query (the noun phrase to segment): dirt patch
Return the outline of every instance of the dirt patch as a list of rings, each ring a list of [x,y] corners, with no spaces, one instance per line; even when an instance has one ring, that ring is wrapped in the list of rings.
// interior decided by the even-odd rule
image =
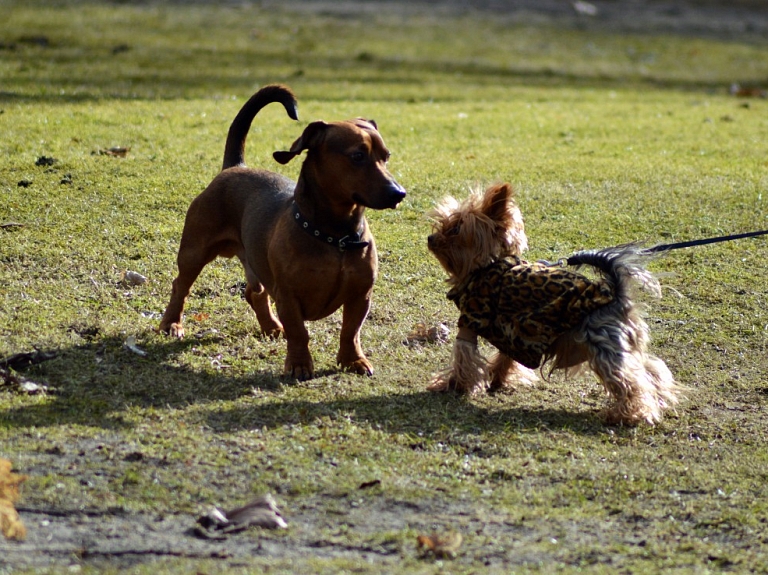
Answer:
[[[731,2],[717,0],[685,1],[643,0],[600,0],[580,1],[554,0],[425,0],[405,3],[400,0],[369,0],[347,1],[309,0],[284,2],[267,0],[262,5],[274,4],[293,9],[340,16],[383,14],[404,16],[428,14],[437,17],[468,15],[491,15],[495,19],[501,18],[512,24],[551,25],[592,31],[638,33],[673,34],[764,42],[768,34],[768,11],[761,0],[735,0]]]
[[[222,540],[200,539],[191,532],[196,518],[186,514],[164,515],[126,512],[118,509],[99,512],[20,510],[32,525],[26,542],[1,546],[0,574],[5,566],[35,570],[58,567],[73,569],[86,565],[92,568],[127,569],[145,563],[169,559],[197,561],[206,560],[220,561],[228,567],[263,565],[313,559],[351,559],[398,571],[404,559],[427,558],[417,547],[416,537],[395,537],[385,540],[370,538],[376,532],[404,533],[409,529],[424,533],[453,527],[465,534],[462,549],[480,547],[484,566],[508,569],[513,567],[557,562],[562,552],[548,533],[566,534],[571,544],[599,540],[611,532],[611,526],[602,521],[581,520],[578,524],[531,520],[514,523],[507,517],[497,517],[479,501],[424,501],[417,504],[391,500],[379,500],[356,506],[354,496],[329,502],[327,496],[311,497],[289,516],[290,535],[255,528]],[[333,524],[344,525],[344,535],[318,538],[319,529]],[[456,565],[472,566],[474,552],[454,559]],[[642,536],[633,534],[624,542],[628,545],[642,544]],[[618,513],[614,519],[618,523],[629,520]],[[329,507],[337,509],[329,515]]]

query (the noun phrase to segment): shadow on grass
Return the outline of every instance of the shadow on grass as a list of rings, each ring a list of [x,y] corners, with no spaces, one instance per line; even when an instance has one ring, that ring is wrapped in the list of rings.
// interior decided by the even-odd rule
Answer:
[[[33,404],[0,411],[0,425],[15,427],[43,427],[75,424],[113,429],[129,426],[122,413],[133,407],[144,409],[169,409],[243,399],[265,392],[275,392],[297,383],[278,374],[275,358],[248,359],[256,369],[245,375],[234,375],[226,370],[200,370],[174,364],[174,356],[204,343],[197,339],[173,340],[159,338],[141,346],[147,355],[143,357],[127,349],[120,338],[106,338],[61,350],[55,358],[24,371],[23,376],[33,381],[49,385],[53,390],[46,398]],[[545,428],[564,429],[589,434],[601,432],[603,428],[596,414],[588,411],[570,411],[516,407],[491,410],[461,396],[409,390],[405,392],[317,401],[292,400],[261,402],[244,406],[240,404],[222,410],[219,404],[204,412],[208,424],[215,432],[229,432],[245,429],[275,428],[288,424],[310,424],[322,418],[354,420],[392,433],[413,434],[428,434],[439,431],[454,430],[469,434],[498,430],[518,429],[523,432]],[[336,375],[337,371],[318,371],[316,378]],[[270,365],[262,369],[257,365],[261,359]]]
[[[457,432],[464,435],[473,435],[496,431],[538,432],[544,429],[559,429],[589,435],[599,434],[605,431],[596,413],[585,411],[569,411],[548,408],[512,407],[508,409],[492,410],[455,395],[419,391],[316,402],[306,401],[290,401],[275,405],[250,406],[228,411],[225,417],[215,411],[208,414],[207,424],[217,432],[230,432],[242,429],[263,428],[271,429],[288,424],[309,424],[325,418],[350,420],[372,426],[389,433],[428,437],[434,434],[442,435],[448,432]]]
[[[260,71],[250,75],[233,74],[232,65],[243,60],[243,54],[237,51],[219,50],[212,52],[201,51],[195,54],[196,67],[170,66],[162,67],[144,63],[147,68],[140,76],[124,72],[125,61],[99,53],[93,55],[94,61],[102,62],[114,59],[115,65],[95,72],[86,62],[76,67],[67,53],[59,54],[55,48],[45,49],[46,59],[53,64],[54,74],[46,78],[46,86],[56,86],[53,90],[19,92],[0,89],[0,104],[25,103],[76,103],[103,100],[161,100],[193,95],[209,97],[214,86],[216,94],[230,91],[252,93],[254,84],[278,81],[290,83],[295,80],[305,86],[315,83],[320,85],[332,81],[338,84],[383,84],[399,87],[387,93],[377,90],[372,91],[370,97],[386,101],[418,100],[439,101],[465,100],[464,95],[424,93],[424,81],[455,82],[458,77],[462,82],[478,86],[497,85],[518,85],[554,88],[560,87],[589,89],[633,86],[687,92],[723,92],[726,88],[723,81],[704,78],[689,79],[649,75],[619,68],[610,72],[597,70],[581,72],[544,66],[532,69],[525,65],[515,66],[489,63],[379,57],[363,54],[346,58],[304,54],[298,55],[251,52],[246,65]],[[171,50],[164,47],[166,62],[187,62],[186,49]],[[329,96],[313,91],[314,98],[328,101],[349,99],[345,92]],[[754,84],[755,78],[733,78],[734,83]],[[366,92],[360,92],[355,98],[360,101],[366,100]],[[25,80],[29,85],[37,86],[36,82]]]

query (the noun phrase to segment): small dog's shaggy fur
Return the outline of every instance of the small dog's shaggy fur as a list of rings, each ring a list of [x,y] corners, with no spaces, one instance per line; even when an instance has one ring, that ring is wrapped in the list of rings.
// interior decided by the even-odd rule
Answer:
[[[528,246],[522,217],[509,184],[500,184],[470,195],[463,203],[449,197],[431,213],[435,229],[428,239],[428,247],[449,275],[449,297],[460,309],[459,332],[454,345],[452,365],[433,379],[430,390],[473,393],[486,387],[496,390],[516,382],[530,383],[536,379],[535,370],[549,364],[550,372],[561,369],[572,375],[586,364],[598,376],[613,402],[604,415],[609,423],[631,424],[659,422],[664,410],[678,403],[679,388],[664,361],[648,353],[649,331],[637,305],[633,301],[634,288],[640,286],[658,296],[661,290],[655,278],[642,266],[647,255],[635,244],[600,250],[579,252],[567,259],[568,266],[592,266],[601,276],[593,280],[562,265],[526,262],[519,257]],[[489,363],[476,348],[478,334],[500,350]]]

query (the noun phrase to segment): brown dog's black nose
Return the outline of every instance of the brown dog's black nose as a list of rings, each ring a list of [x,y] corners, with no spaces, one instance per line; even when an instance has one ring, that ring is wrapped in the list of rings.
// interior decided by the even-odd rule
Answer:
[[[390,199],[391,205],[390,207],[394,208],[406,197],[406,193],[405,189],[393,180],[390,184],[390,188],[387,193]]]

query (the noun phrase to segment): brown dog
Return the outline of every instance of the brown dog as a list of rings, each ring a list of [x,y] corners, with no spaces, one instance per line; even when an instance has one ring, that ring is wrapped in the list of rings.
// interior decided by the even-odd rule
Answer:
[[[252,120],[261,108],[274,101],[282,104],[290,117],[297,120],[297,106],[294,94],[286,86],[266,86],[251,97],[234,119],[227,137],[222,170],[188,208],[177,260],[179,273],[173,284],[171,297],[159,328],[175,337],[183,337],[182,312],[189,289],[205,265],[218,256],[240,258],[247,280],[245,297],[255,312],[262,331],[273,338],[283,332],[287,341],[285,374],[303,380],[313,376],[313,362],[309,349],[309,337],[304,322],[323,318],[344,306],[337,362],[345,369],[371,376],[373,368],[361,349],[359,332],[368,312],[378,265],[374,240],[363,213],[366,207],[377,209],[395,208],[407,194],[386,169],[389,153],[373,121],[360,119],[333,123],[311,122],[288,151],[274,152],[274,159],[283,164],[308,149],[297,183],[275,173],[244,167],[244,145]],[[277,317],[270,310],[269,295],[275,301]]]

